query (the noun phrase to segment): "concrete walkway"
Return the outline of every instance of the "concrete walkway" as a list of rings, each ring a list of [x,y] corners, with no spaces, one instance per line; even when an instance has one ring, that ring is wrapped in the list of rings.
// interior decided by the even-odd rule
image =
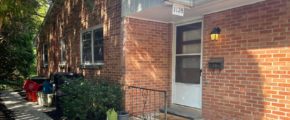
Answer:
[[[13,111],[14,111],[16,120],[52,120],[52,118],[51,118],[44,113],[42,112],[47,112],[52,111],[56,108],[48,107],[43,107],[39,105],[38,106],[36,102],[29,102],[25,100],[16,92],[9,90],[3,90],[5,91],[0,91],[1,94],[0,97],[7,108]]]

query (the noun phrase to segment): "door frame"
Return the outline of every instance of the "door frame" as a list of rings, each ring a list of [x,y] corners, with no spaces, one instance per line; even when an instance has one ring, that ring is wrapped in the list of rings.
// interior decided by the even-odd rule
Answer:
[[[173,36],[172,43],[172,82],[171,86],[172,90],[171,93],[172,91],[171,98],[171,104],[175,104],[173,103],[175,92],[175,77],[176,61],[176,35],[177,27],[191,24],[200,22],[202,23],[201,32],[202,36],[201,34],[201,54],[200,52],[201,62],[200,67],[202,70],[203,62],[203,31],[204,21],[202,17],[201,19],[197,19],[192,21],[192,20],[189,22],[185,22],[178,24],[174,23],[173,26],[173,33],[172,38]],[[196,108],[198,109],[202,109],[202,81],[203,76],[201,74],[200,79],[200,104],[201,108]],[[195,54],[191,54],[189,55],[193,55]],[[189,107],[188,105],[187,107]]]

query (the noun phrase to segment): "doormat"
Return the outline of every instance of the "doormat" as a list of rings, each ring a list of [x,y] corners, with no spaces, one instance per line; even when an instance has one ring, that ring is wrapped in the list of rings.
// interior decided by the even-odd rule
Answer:
[[[167,114],[167,120],[192,120],[187,118],[186,118],[174,115],[170,114]],[[163,115],[158,115],[152,117],[155,118],[156,118],[160,120],[165,120],[165,114],[161,114]]]

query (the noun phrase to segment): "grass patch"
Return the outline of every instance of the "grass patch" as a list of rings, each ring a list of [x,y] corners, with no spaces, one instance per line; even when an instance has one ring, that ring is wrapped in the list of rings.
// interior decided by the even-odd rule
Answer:
[[[37,73],[35,72],[31,72],[29,77],[36,77],[37,75]]]

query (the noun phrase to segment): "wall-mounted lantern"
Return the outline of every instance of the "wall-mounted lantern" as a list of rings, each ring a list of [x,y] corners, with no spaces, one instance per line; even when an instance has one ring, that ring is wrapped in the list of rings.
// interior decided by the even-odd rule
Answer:
[[[215,29],[210,33],[211,37],[212,42],[213,41],[217,41],[220,33],[221,31],[221,30],[218,26],[217,28],[213,28]]]

